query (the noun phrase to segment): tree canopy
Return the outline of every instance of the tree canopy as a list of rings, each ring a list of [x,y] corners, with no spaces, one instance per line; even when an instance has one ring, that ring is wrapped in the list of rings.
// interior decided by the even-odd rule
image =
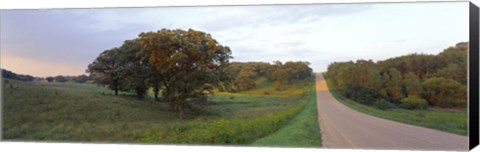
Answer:
[[[207,94],[212,94],[214,87],[223,85],[222,81],[230,81],[226,75],[224,68],[228,63],[231,58],[231,51],[229,47],[221,45],[209,34],[191,29],[186,31],[179,29],[171,30],[167,29],[163,29],[155,32],[140,33],[139,38],[141,49],[140,56],[148,61],[154,68],[156,73],[163,77],[162,84],[165,90],[162,91],[164,99],[171,102],[173,107],[180,111],[179,117],[182,119],[187,99],[201,97]]]
[[[335,62],[329,65],[326,75],[332,82],[333,86],[346,96],[359,102],[369,104],[373,104],[377,101],[382,100],[397,104],[401,104],[401,102],[410,104],[414,101],[419,103],[426,99],[429,106],[446,107],[457,107],[462,108],[466,106],[467,60],[467,42],[462,42],[444,50],[437,55],[421,54],[411,54],[399,57],[392,58],[376,62],[363,60],[344,62]]]
[[[8,70],[4,69],[1,70],[2,76],[3,78],[7,78],[21,81],[31,81],[35,80],[35,77],[34,77],[30,75],[26,75],[18,74]]]

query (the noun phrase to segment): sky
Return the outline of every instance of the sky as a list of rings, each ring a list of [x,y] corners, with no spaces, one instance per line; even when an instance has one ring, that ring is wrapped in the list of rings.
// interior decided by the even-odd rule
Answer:
[[[276,60],[283,61],[308,61],[315,72],[324,72],[330,63],[362,59],[382,60],[412,53],[438,54],[442,50],[459,42],[468,41],[468,2],[429,2],[425,3],[375,3],[351,4],[282,5],[238,6],[183,7],[118,8],[88,9],[0,10],[0,42],[1,68],[10,70],[17,73],[43,77],[59,75],[77,75],[84,74],[87,67],[104,50],[119,46],[126,40],[136,38],[140,32],[156,31],[163,28],[174,29],[186,29],[190,28],[210,33],[220,44],[231,47],[233,61],[258,61],[271,62]]]

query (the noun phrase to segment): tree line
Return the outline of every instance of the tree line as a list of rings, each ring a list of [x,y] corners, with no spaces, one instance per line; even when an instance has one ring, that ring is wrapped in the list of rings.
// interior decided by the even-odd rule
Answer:
[[[86,83],[87,83],[92,80],[90,77],[84,74],[76,76],[65,76],[61,75],[44,77],[37,77],[29,75],[23,74],[18,74],[9,70],[3,69],[2,70],[2,77],[5,78],[17,80],[22,81],[41,81],[54,82],[58,82],[62,83],[67,82]]]
[[[5,78],[17,80],[22,81],[33,81],[39,79],[41,79],[30,75],[28,75],[18,74],[8,70],[4,69],[1,70],[2,74],[2,77]]]
[[[235,92],[248,90],[253,89],[256,87],[255,81],[260,77],[264,77],[268,80],[273,82],[273,86],[278,90],[283,90],[290,84],[295,81],[301,80],[305,80],[312,76],[312,69],[309,67],[310,63],[301,61],[288,61],[284,63],[280,61],[274,61],[272,64],[267,62],[233,62],[228,65],[227,69],[228,74],[235,78],[233,90],[229,90]]]
[[[468,42],[462,42],[443,50],[440,54],[435,55],[423,54],[411,54],[376,62],[369,60],[361,60],[345,62],[335,62],[329,65],[326,75],[336,89],[345,96],[358,102],[376,106],[380,108],[390,108],[394,107],[415,108],[439,107],[446,108],[464,108],[467,104],[467,56]]]
[[[92,79],[88,76],[84,74],[76,76],[66,76],[62,75],[52,76],[47,77],[44,79],[48,82],[58,82],[63,83],[67,82],[84,83],[89,83]]]

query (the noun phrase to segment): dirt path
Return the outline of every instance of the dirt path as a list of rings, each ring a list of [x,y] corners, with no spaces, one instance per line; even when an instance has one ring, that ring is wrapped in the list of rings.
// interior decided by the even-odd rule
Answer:
[[[458,135],[421,127],[405,124],[376,117],[365,114],[349,108],[344,105],[335,99],[330,93],[322,75],[317,73],[316,79],[318,118],[322,136],[322,144],[327,148],[343,148],[376,149],[400,149],[423,150],[468,150],[468,137]]]

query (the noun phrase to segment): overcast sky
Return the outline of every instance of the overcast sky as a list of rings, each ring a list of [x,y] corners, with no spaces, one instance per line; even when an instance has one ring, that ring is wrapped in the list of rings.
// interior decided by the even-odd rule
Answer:
[[[430,2],[428,3],[396,3],[296,5],[254,6],[180,7],[134,8],[80,9],[30,10],[1,10],[0,15],[1,67],[22,74],[30,74],[36,76],[75,75],[83,74],[87,66],[104,50],[119,46],[126,40],[136,38],[140,32],[154,31],[163,28],[177,28],[186,29],[191,28],[209,33],[223,45],[229,46],[232,50],[233,61],[308,61],[316,72],[325,71],[329,63],[336,61],[345,61],[361,59],[380,60],[412,53],[423,53],[436,54],[460,41],[468,41],[468,2]]]

